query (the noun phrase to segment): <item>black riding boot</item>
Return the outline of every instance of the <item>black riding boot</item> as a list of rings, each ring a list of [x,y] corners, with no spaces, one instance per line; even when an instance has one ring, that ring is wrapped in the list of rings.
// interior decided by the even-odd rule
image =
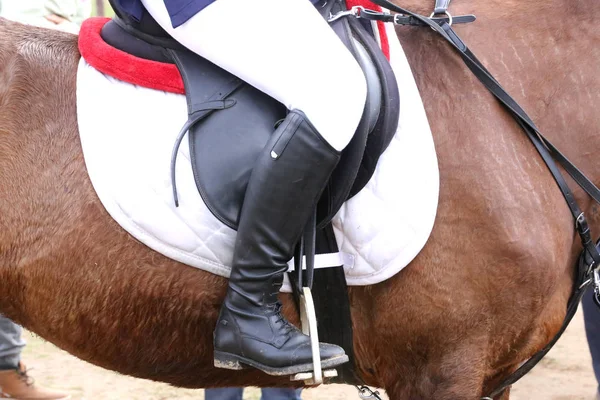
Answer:
[[[221,310],[214,334],[215,366],[230,369],[242,369],[246,364],[272,375],[289,375],[313,370],[310,339],[283,318],[277,296],[294,249],[340,156],[320,135],[300,111],[292,111],[278,128],[260,156],[250,178],[240,217],[227,296]],[[343,349],[337,346],[321,343],[320,348],[323,368],[330,368],[347,362],[348,358]]]

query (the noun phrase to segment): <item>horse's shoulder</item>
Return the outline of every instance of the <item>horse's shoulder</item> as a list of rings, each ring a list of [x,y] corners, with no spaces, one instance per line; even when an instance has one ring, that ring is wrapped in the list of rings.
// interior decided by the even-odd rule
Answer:
[[[46,113],[50,110],[59,115],[67,115],[70,110],[63,107],[75,104],[75,90],[77,67],[80,57],[77,45],[77,36],[61,32],[26,25],[0,18],[0,103],[8,107],[0,107],[0,133],[27,131],[26,124],[36,124],[41,127],[50,116]],[[59,98],[64,100],[61,106],[57,106]],[[9,136],[4,136],[4,144],[8,143],[5,139]]]

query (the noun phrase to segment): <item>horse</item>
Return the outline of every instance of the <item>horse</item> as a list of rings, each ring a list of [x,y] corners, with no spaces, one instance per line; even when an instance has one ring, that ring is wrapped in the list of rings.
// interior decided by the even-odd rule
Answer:
[[[544,164],[516,123],[464,66],[455,52],[427,27],[397,27],[397,33],[409,59],[428,114],[438,154],[440,174],[440,202],[433,232],[423,251],[401,273],[377,285],[349,288],[357,371],[364,383],[385,389],[391,399],[477,399],[487,394],[524,361],[546,345],[561,327],[572,288],[574,265],[581,249],[567,205]],[[226,288],[226,280],[167,259],[135,240],[110,218],[97,197],[86,172],[77,129],[75,93],[79,55],[75,36],[0,20],[0,312],[54,344],[84,360],[121,373],[190,388],[229,386],[291,386],[289,378],[268,376],[255,370],[229,371],[213,368],[212,332]],[[456,0],[450,10],[455,14],[476,13],[479,22],[455,28],[472,50],[535,120],[542,131],[596,183],[600,182],[600,170],[595,163],[600,144],[595,141],[595,128],[600,127],[600,114],[595,109],[600,99],[598,31],[596,24],[600,3],[592,0]],[[595,230],[600,227],[598,210],[578,187],[573,192]],[[432,0],[401,0],[402,6],[423,14],[431,12]],[[286,317],[299,321],[290,295],[282,295]],[[509,390],[495,398],[509,400]]]

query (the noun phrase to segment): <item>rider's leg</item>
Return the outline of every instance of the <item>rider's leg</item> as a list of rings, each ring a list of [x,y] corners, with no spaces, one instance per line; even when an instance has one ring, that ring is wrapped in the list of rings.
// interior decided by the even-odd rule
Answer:
[[[366,95],[366,84],[362,71],[352,56],[309,0],[217,0],[182,25],[174,29],[163,0],[142,0],[147,10],[167,32],[186,47],[256,87],[287,106],[289,110],[300,109],[325,139],[338,150],[342,150],[350,140],[355,131],[362,114]]]
[[[254,366],[268,373],[280,375],[312,370],[312,356],[309,338],[288,324],[281,315],[277,295],[289,260],[311,214],[340,156],[339,152],[350,140],[360,120],[366,96],[366,83],[360,67],[308,0],[217,0],[181,26],[173,28],[163,0],[143,0],[144,5],[164,29],[188,48],[235,74],[286,105],[292,111],[279,126],[257,161],[250,179],[240,217],[228,291],[215,332],[215,365],[227,368],[240,368],[242,364]],[[340,347],[321,344],[322,367],[333,367],[348,360]]]

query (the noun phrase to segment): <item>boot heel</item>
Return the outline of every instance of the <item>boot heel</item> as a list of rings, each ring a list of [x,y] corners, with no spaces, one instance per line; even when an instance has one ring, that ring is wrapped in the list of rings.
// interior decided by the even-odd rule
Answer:
[[[244,369],[244,367],[235,356],[220,352],[215,352],[214,359],[214,367],[221,368],[233,370],[240,370]]]

